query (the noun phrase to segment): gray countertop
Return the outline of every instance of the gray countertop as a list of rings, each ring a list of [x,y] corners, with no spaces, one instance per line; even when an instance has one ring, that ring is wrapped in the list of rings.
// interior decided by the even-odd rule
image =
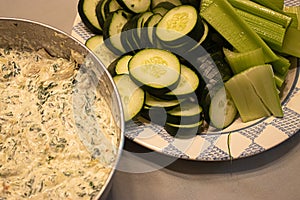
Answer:
[[[283,143],[263,153],[250,157],[238,160],[222,162],[204,162],[175,159],[149,150],[131,141],[126,140],[123,154],[118,168],[113,179],[113,186],[111,192],[110,199],[115,200],[163,200],[167,199],[180,200],[195,200],[199,199],[220,200],[238,199],[247,200],[300,200],[300,137],[299,132]],[[73,23],[77,13],[77,0],[0,0],[0,16],[24,18],[41,22],[53,26],[66,32],[71,33]]]

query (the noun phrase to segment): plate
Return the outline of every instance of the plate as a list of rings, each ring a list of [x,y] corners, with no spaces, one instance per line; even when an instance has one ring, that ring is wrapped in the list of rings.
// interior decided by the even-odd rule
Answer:
[[[218,161],[244,158],[258,154],[268,150],[280,144],[300,131],[300,81],[299,77],[300,69],[300,60],[295,58],[291,59],[292,66],[288,75],[285,87],[282,92],[282,96],[281,100],[284,114],[283,118],[268,117],[247,123],[243,123],[238,119],[230,126],[222,131],[209,134],[202,134],[187,138],[174,137],[169,135],[161,126],[151,123],[145,119],[140,117],[137,121],[126,124],[125,137],[147,148],[173,157],[190,160],[201,161]],[[72,35],[80,41],[84,43],[87,39],[93,35],[84,25],[77,14],[72,31]],[[112,56],[106,56],[100,59],[106,66],[115,58]],[[285,2],[286,6],[300,5],[297,0],[289,0]],[[106,54],[107,49],[100,49],[102,54]]]

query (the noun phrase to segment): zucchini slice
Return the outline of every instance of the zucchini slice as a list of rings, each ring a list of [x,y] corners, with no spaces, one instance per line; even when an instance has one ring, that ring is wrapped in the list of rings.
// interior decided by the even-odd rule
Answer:
[[[96,34],[102,34],[103,30],[99,23],[99,22],[97,18],[95,8],[99,1],[100,0],[79,0],[77,8],[78,12],[79,15],[82,21],[88,29],[92,32]]]
[[[157,48],[158,46],[158,42],[157,37],[156,39],[154,32],[155,34],[155,28],[158,22],[161,20],[162,16],[159,14],[154,14],[145,22],[144,27],[141,33],[141,39],[143,42],[143,47],[148,48]]]
[[[184,99],[178,100],[167,100],[161,99],[150,94],[146,92],[145,103],[146,106],[150,108],[164,108],[165,110],[169,110],[174,108],[178,106],[180,103],[184,101]]]
[[[151,3],[151,9],[152,9],[156,8],[158,4],[165,2],[167,2],[173,4],[175,6],[177,6],[182,5],[181,0],[152,0]]]
[[[192,124],[196,123],[202,120],[202,108],[198,103],[188,102],[190,101],[186,101],[184,102],[172,109],[167,111],[167,122],[174,124],[179,124],[183,125]]]
[[[189,95],[196,91],[200,83],[199,77],[198,76],[195,71],[188,67],[182,64],[181,65],[181,70],[180,79],[178,84],[177,87],[172,90],[171,91],[164,94],[163,94],[161,98],[166,99],[172,99],[185,98]]]
[[[203,120],[200,120],[200,121],[193,124],[177,124],[169,123],[167,122],[164,127],[165,129],[170,135],[182,138],[182,137],[184,138],[188,137],[186,138],[192,137],[199,133],[201,129],[201,125],[203,124]]]
[[[156,36],[162,41],[169,44],[175,45],[180,44],[185,41],[187,36],[197,41],[202,37],[204,31],[204,27],[199,14],[197,10],[193,6],[187,5],[182,5],[174,8],[168,11],[157,25]]]
[[[209,109],[209,115],[210,121],[215,128],[220,129],[226,128],[228,126],[233,122],[237,115],[237,109],[230,95],[224,87],[222,87],[222,88],[218,90],[214,96],[212,97]]]
[[[133,82],[127,74],[121,74],[123,75],[118,75],[114,77],[113,78],[121,98],[123,109],[124,114],[124,118],[126,122],[130,120],[139,114],[143,107],[144,103],[145,96],[145,92]]]
[[[168,51],[160,49],[148,48],[150,49],[144,49],[136,53],[131,59],[129,63],[129,73],[134,82],[141,86],[142,88],[151,93],[159,95],[169,91],[176,87],[179,81],[180,73],[181,70],[180,65],[180,61],[176,55]]]
[[[141,116],[143,117],[152,123],[158,124],[159,125],[164,126],[166,123],[167,116],[166,111],[163,107],[149,107],[145,105],[141,111]]]
[[[114,76],[124,74],[128,74],[128,63],[132,56],[127,54],[127,55],[122,56],[112,62],[107,68],[111,75]]]
[[[123,46],[121,42],[121,34],[123,26],[127,23],[130,17],[128,13],[123,10],[118,10],[109,14],[104,24],[105,29],[104,27],[103,37],[105,45],[113,52],[118,55],[122,55],[122,54],[126,53],[126,51]]]
[[[125,9],[130,12],[137,13],[141,13],[146,11],[150,8],[151,2],[152,1],[146,0],[117,0],[120,5]]]
[[[108,15],[108,13],[105,13],[105,8],[104,10],[106,3],[110,0],[99,0],[99,1],[95,8],[96,16],[99,24],[103,31],[104,27],[104,22],[105,22]]]
[[[94,50],[100,45],[103,43],[103,36],[101,35],[95,35],[93,36],[92,36],[86,40],[85,44],[89,49],[93,51]]]

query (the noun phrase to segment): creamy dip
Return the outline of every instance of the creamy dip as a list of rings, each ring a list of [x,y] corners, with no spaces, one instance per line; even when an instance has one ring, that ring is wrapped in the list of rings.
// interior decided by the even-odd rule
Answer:
[[[86,75],[86,70],[80,70],[82,66],[73,59],[67,59],[51,57],[43,50],[34,52],[18,51],[8,49],[0,49],[0,200],[9,199],[93,199],[102,188],[112,169],[111,163],[115,160],[117,138],[116,127],[108,105],[99,92],[97,84],[91,86],[91,82]]]

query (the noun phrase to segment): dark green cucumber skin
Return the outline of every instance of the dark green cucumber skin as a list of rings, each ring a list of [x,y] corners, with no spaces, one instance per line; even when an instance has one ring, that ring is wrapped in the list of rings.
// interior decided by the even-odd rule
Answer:
[[[187,116],[177,116],[171,115],[167,113],[167,121],[174,124],[184,124],[182,125],[192,124],[197,122],[203,119],[202,118],[201,113],[197,114],[199,115]]]
[[[141,35],[142,47],[145,48],[154,48],[158,47],[157,44],[157,38],[155,36],[155,30],[154,32],[155,27],[158,22],[155,24],[150,24],[152,21],[154,17],[158,17],[157,14],[153,14],[145,23],[144,26],[141,30]],[[152,42],[150,39],[148,33],[151,28],[152,32],[152,36],[151,34],[152,40]],[[160,17],[162,16],[160,15],[159,15]]]
[[[203,126],[199,125],[195,127],[189,128],[177,127],[171,126],[171,125],[166,123],[164,126],[165,130],[172,136],[175,136],[179,138],[192,138],[196,135],[198,135],[201,131],[202,127]]]
[[[153,9],[157,8],[162,7],[168,10],[172,9],[173,8],[177,6],[175,5],[170,2],[165,1],[165,2],[158,3],[154,8],[151,9]]]
[[[110,40],[111,35],[110,37],[109,28],[110,26],[115,13],[118,12],[123,12],[123,14],[122,14],[126,19],[126,16],[129,20],[130,16],[129,14],[122,10],[117,10],[117,11],[110,13],[107,17],[104,24],[103,39],[105,44],[111,51],[117,55],[125,55],[123,54],[127,52],[124,52],[123,52],[115,47],[113,45]],[[121,32],[119,36],[121,37],[121,33],[122,34]],[[124,50],[126,51],[126,49]]]
[[[121,0],[117,0],[117,1],[122,8],[128,12],[138,14],[135,12],[131,9]],[[146,10],[149,10],[150,6],[149,4],[149,8]]]
[[[181,3],[184,5],[192,5],[195,9],[199,11],[200,9],[201,0],[181,0]]]
[[[142,83],[134,77],[129,73],[130,77],[133,81],[133,82],[139,86],[144,90],[148,92],[152,95],[158,97],[162,96],[164,94],[173,90],[178,85],[179,81],[178,79],[175,83],[174,83],[171,85],[167,87],[158,88],[149,86],[150,85],[146,85]]]
[[[167,117],[165,108],[161,107],[152,107],[148,108],[143,108],[140,113],[142,117],[143,117],[152,123],[154,123],[158,125],[163,126],[166,124],[166,119]]]
[[[83,9],[83,5],[85,0],[79,0],[77,7],[78,13],[83,23],[92,33],[97,34],[102,34],[103,32],[103,30],[101,30],[93,25],[86,16]]]
[[[100,0],[96,6],[96,15],[99,22],[100,27],[104,30],[104,22],[105,22],[108,15],[108,13],[104,13],[101,8],[108,0]]]

